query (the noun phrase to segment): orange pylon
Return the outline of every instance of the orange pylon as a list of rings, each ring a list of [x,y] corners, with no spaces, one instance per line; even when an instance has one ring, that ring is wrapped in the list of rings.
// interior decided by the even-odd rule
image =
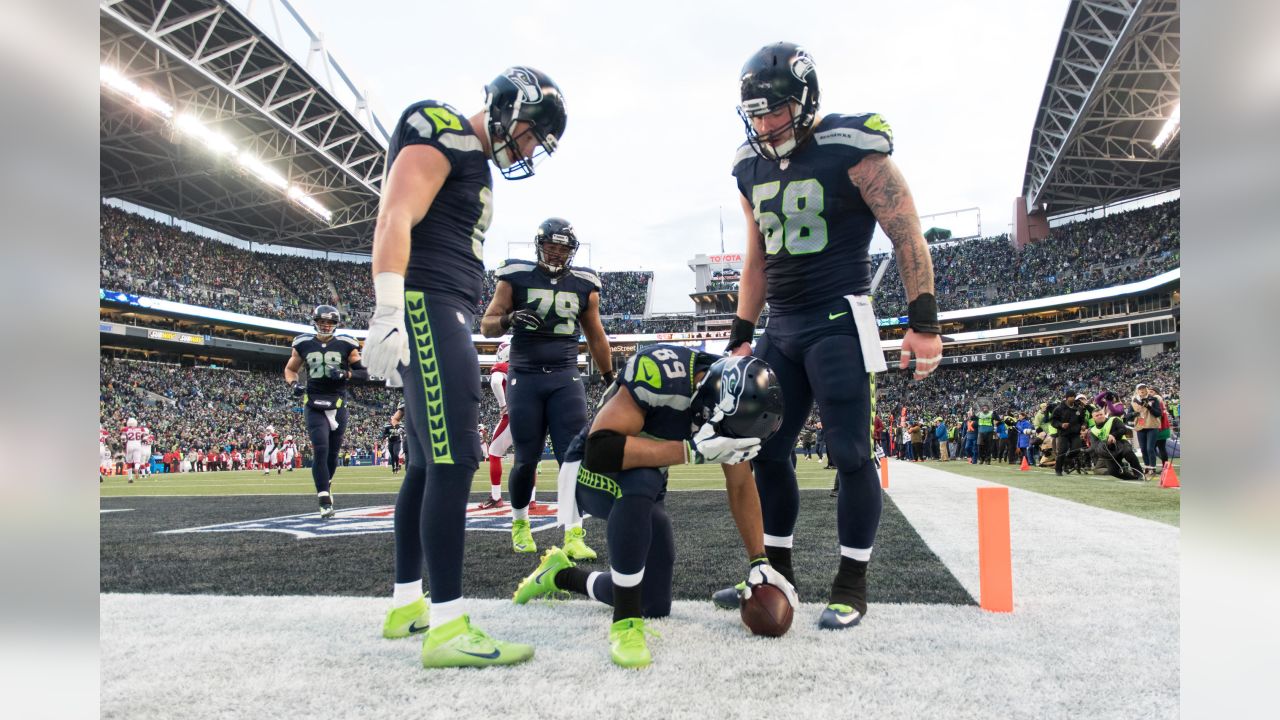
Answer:
[[[1160,477],[1160,488],[1180,488],[1180,482],[1174,469],[1171,461],[1166,461]]]
[[[882,489],[888,489],[889,485],[888,470],[888,456],[880,458],[880,476]]]
[[[1012,612],[1014,608],[1011,574],[1011,543],[1008,487],[979,487],[977,491],[979,568],[980,580],[980,608],[990,612]]]
[[[1025,455],[1023,455],[1020,467],[1020,471],[1029,471],[1030,467],[1027,459]]]

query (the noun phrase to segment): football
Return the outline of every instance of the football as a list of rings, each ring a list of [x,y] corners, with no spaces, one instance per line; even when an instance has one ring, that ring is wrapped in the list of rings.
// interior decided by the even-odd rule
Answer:
[[[741,620],[754,635],[779,638],[789,630],[793,619],[793,609],[782,590],[772,584],[753,585],[751,596],[740,605]]]

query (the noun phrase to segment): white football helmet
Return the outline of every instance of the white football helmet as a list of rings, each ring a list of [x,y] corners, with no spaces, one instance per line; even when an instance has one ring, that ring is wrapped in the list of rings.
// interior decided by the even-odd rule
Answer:
[[[126,420],[126,427],[133,428],[138,426],[138,419],[131,417]]]
[[[288,435],[285,439],[286,442],[293,442],[293,437],[292,435]]]
[[[498,347],[495,354],[496,362],[507,362],[510,354],[510,343],[504,340]]]
[[[266,433],[272,434],[275,433],[275,429],[273,425],[268,425],[265,429]]]

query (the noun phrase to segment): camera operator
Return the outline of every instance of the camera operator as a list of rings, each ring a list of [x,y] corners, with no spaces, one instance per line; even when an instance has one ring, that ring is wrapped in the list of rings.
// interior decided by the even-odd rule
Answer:
[[[1136,454],[1127,439],[1131,432],[1121,417],[1109,416],[1104,408],[1099,408],[1092,413],[1093,427],[1088,430],[1092,438],[1091,452],[1106,462],[1109,474],[1119,479],[1129,481],[1142,481],[1143,477]]]
[[[1055,475],[1062,476],[1063,472],[1064,457],[1069,452],[1082,449],[1082,439],[1081,434],[1086,418],[1080,402],[1073,391],[1066,391],[1062,402],[1051,412],[1052,424],[1057,433],[1055,444]]]

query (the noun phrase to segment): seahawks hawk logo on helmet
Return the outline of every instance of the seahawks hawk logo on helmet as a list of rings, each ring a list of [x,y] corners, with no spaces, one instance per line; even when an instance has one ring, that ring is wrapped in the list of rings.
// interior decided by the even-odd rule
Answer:
[[[523,67],[513,67],[507,71],[506,76],[520,91],[521,99],[523,103],[535,104],[541,101],[543,96],[543,91],[537,79],[531,71]]]

